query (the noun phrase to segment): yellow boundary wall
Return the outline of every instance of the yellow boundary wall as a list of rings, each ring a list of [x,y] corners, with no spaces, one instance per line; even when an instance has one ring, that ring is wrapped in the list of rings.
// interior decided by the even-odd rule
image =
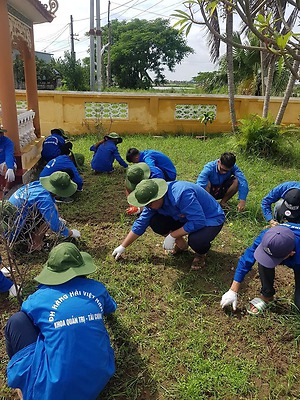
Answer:
[[[86,132],[96,132],[102,126],[105,131],[113,131],[121,133],[183,134],[202,134],[204,126],[196,119],[177,119],[175,113],[175,108],[182,105],[195,106],[216,106],[216,118],[214,122],[207,125],[207,133],[230,132],[231,130],[228,101],[228,95],[192,95],[166,94],[110,93],[77,92],[39,91],[38,95],[40,115],[41,129],[43,135],[48,135],[53,127],[59,127],[73,134],[80,134]],[[128,111],[126,116],[121,118],[108,117],[86,118],[86,112],[85,107],[86,103],[100,103],[105,105],[110,104],[116,105],[125,103]],[[235,100],[237,119],[245,118],[251,114],[262,114],[264,97],[244,96],[236,96]],[[294,124],[299,125],[300,99],[296,98],[291,98],[284,116],[283,124]],[[282,101],[282,97],[271,97],[269,114],[275,118]],[[26,101],[26,91],[16,91],[16,101]]]

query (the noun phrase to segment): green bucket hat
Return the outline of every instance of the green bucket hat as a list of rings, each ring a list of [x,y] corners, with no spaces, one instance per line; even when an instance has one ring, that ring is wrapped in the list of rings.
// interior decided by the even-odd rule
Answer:
[[[131,192],[127,198],[128,204],[139,207],[145,206],[152,202],[161,198],[164,196],[168,189],[168,183],[163,179],[156,178],[152,179],[143,180],[138,184],[133,192]]]
[[[45,189],[54,194],[61,197],[70,197],[76,192],[77,188],[77,184],[71,180],[70,176],[65,172],[60,171],[56,171],[49,176],[39,178],[40,182]]]
[[[83,154],[79,153],[75,153],[71,152],[72,155],[76,166],[79,170],[83,168],[85,160],[85,158]]]
[[[90,254],[84,252],[80,252],[76,245],[70,242],[65,242],[56,246],[50,251],[48,260],[47,261],[39,275],[34,278],[37,282],[48,285],[57,285],[62,284],[72,279],[77,276],[87,275],[93,273],[97,268]]]
[[[68,138],[67,134],[65,132],[62,128],[55,128],[51,130],[51,134],[57,134],[61,136],[66,139]]]
[[[136,185],[145,179],[149,179],[151,173],[150,170],[149,166],[145,163],[143,162],[139,162],[141,163],[134,164],[128,167],[126,175],[125,182],[126,189],[130,191],[131,193],[136,187]]]
[[[122,143],[123,139],[116,133],[114,132],[113,132],[109,133],[110,134],[104,136],[105,139],[111,139],[116,140],[118,144],[121,143]]]

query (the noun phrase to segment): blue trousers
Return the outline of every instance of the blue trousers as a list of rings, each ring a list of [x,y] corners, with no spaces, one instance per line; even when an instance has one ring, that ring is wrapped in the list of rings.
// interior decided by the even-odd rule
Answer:
[[[23,348],[35,342],[40,332],[38,328],[34,325],[32,321],[24,312],[20,311],[12,315],[9,319],[6,325],[5,330],[6,350],[9,357],[10,358],[16,353]]]
[[[201,254],[206,254],[211,247],[211,243],[221,230],[223,226],[223,224],[216,226],[208,226],[203,228],[199,230],[188,234],[188,244],[196,253]],[[158,213],[151,218],[150,222],[150,226],[155,233],[165,236],[171,232],[180,228],[185,224],[179,221],[174,220],[172,217],[163,215]]]

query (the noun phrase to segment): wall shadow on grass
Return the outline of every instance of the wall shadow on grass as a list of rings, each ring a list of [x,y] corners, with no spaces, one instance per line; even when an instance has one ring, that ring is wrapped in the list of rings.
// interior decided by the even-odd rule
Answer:
[[[98,396],[98,400],[122,399],[123,400],[154,400],[158,399],[156,383],[150,375],[148,371],[146,362],[142,358],[138,349],[138,344],[134,342],[129,331],[122,322],[121,318],[115,315],[109,315],[106,319],[106,324],[109,330],[112,344],[115,352],[116,362],[116,372],[114,376],[110,381],[102,393]]]

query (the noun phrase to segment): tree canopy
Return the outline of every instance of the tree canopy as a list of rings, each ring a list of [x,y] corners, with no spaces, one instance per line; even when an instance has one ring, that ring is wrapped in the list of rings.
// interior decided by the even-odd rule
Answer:
[[[153,83],[157,84],[161,84],[165,82],[165,78],[164,71],[166,67],[169,71],[174,71],[176,64],[180,63],[184,57],[194,52],[194,50],[186,44],[186,40],[182,33],[169,25],[169,21],[160,18],[151,21],[135,19],[130,22],[114,20],[111,24],[112,40],[110,55],[111,59],[111,69],[113,80],[119,87],[137,89],[146,89],[152,86]],[[103,27],[103,41],[107,40],[108,36],[108,27]],[[155,78],[150,77],[151,72]]]

